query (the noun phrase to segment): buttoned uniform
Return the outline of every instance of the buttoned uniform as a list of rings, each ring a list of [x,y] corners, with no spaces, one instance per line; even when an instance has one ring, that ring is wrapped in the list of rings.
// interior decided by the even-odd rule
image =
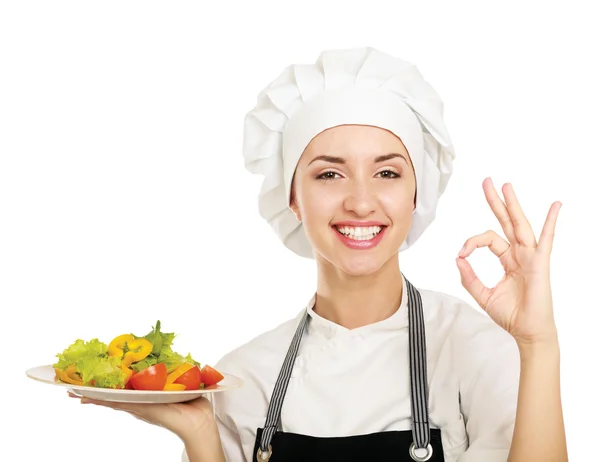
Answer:
[[[277,430],[282,434],[317,438],[321,443],[324,439],[345,438],[394,432],[407,436],[413,431],[409,353],[408,282],[403,274],[404,291],[400,307],[393,315],[382,321],[354,329],[347,329],[318,315],[313,309],[315,297],[292,319],[257,337],[224,356],[214,367],[242,378],[246,383],[239,389],[214,395],[215,413],[227,462],[250,462],[256,460],[257,446],[263,431],[275,387],[293,339],[303,318],[307,320],[286,389]],[[516,341],[484,313],[452,295],[418,288],[421,301],[426,341],[427,408],[432,441],[438,437],[444,455],[433,454],[445,462],[505,462],[508,457],[515,422],[520,362]],[[318,454],[305,453],[297,460],[318,460]],[[391,460],[410,460],[403,454],[385,454]],[[275,436],[271,462],[277,462],[277,440]],[[340,452],[340,461],[364,460],[343,458]],[[184,450],[183,461],[189,461]]]

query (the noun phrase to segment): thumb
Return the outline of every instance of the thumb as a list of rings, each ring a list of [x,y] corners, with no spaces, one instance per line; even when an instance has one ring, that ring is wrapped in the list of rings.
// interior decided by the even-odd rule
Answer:
[[[456,262],[461,278],[461,283],[467,291],[480,306],[481,308],[485,310],[485,305],[490,295],[491,290],[485,286],[477,276],[469,262],[464,258],[456,257]]]

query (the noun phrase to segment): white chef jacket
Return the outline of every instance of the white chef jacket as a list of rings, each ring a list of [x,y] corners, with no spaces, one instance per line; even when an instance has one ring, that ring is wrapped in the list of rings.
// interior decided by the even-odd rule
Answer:
[[[350,330],[323,318],[313,311],[314,297],[296,317],[261,335],[226,355],[215,365],[216,369],[241,377],[245,382],[241,388],[214,394],[214,407],[227,462],[252,462],[257,428],[264,426],[270,398],[286,354],[301,318],[308,309],[309,317],[282,408],[281,421],[283,431],[319,437],[348,436],[386,431],[411,429],[407,291],[405,279],[403,297],[398,311],[386,320]],[[516,341],[485,314],[457,298],[440,292],[418,289],[421,295],[425,322],[429,392],[430,426],[441,430],[445,462],[507,462],[516,414],[520,361]],[[183,462],[190,462],[184,449]]]

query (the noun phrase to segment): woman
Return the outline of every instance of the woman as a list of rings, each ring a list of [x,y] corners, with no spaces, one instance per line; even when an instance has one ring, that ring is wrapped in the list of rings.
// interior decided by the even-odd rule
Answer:
[[[257,106],[246,117],[244,151],[247,169],[266,176],[260,194],[260,211],[287,247],[299,255],[316,259],[318,274],[316,293],[298,316],[229,353],[215,367],[242,377],[246,384],[239,390],[215,395],[216,420],[207,399],[176,405],[140,405],[96,403],[123,410],[177,433],[185,444],[184,460],[193,461],[389,461],[567,461],[559,385],[559,350],[549,280],[549,261],[560,202],[552,205],[538,242],[509,184],[502,188],[505,202],[498,196],[490,179],[483,181],[483,191],[508,240],[490,231],[468,239],[456,258],[463,285],[488,315],[480,314],[465,303],[443,293],[414,288],[399,268],[398,253],[412,245],[435,218],[435,208],[452,172],[453,149],[442,119],[442,102],[413,65],[370,48],[324,52],[313,66],[290,66],[260,94]],[[465,259],[478,247],[488,247],[499,258],[506,274],[495,288],[485,288]]]

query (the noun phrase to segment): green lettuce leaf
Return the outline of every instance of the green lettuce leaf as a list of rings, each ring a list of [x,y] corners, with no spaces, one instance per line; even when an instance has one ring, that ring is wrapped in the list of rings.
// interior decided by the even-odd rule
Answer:
[[[181,355],[175,352],[169,347],[163,347],[158,358],[158,362],[163,363],[166,365],[167,372],[170,373],[185,362],[185,358]]]
[[[86,343],[83,339],[78,339],[60,354],[57,354],[58,360],[52,367],[64,370],[75,363],[76,369],[83,381],[84,385],[89,386],[93,380],[95,387],[114,388],[124,386],[126,375],[120,367],[121,363],[121,359],[117,357],[108,357],[108,345],[95,338]]]
[[[199,366],[201,365],[192,358],[189,353],[186,357],[172,350],[172,345],[176,337],[176,333],[167,333],[161,331],[161,323],[159,319],[154,327],[149,333],[143,337],[153,344],[153,348],[151,354],[144,359],[131,365],[132,368],[138,372],[147,367],[160,363],[164,363],[167,368],[167,372],[170,373],[183,363],[189,362]]]
[[[151,366],[157,364],[158,360],[158,357],[152,354],[150,354],[150,355],[143,359],[143,360],[133,363],[130,367],[137,372],[140,372],[141,370]]]
[[[189,352],[185,359],[185,362],[188,362],[193,364],[199,367],[199,368],[201,367],[201,363],[193,359],[190,353]]]
[[[158,362],[166,364],[167,372],[170,373],[178,367],[186,362],[189,362],[196,365],[200,368],[200,363],[194,360],[190,354],[185,357],[178,353],[173,351],[170,347],[164,347],[161,352],[158,358]]]
[[[155,327],[144,337],[153,344],[152,354],[158,357],[164,347],[170,347],[172,344],[176,335],[173,333],[164,333],[160,331],[161,322],[158,320]]]
[[[126,375],[121,368],[121,359],[117,357],[98,356],[92,357],[87,357],[80,359],[77,363],[77,371],[81,374],[84,385],[88,385],[93,381],[95,382],[94,386],[105,388],[122,388],[126,379]]]
[[[58,360],[52,367],[63,370],[82,359],[90,357],[107,356],[108,354],[108,345],[107,345],[96,338],[86,342],[82,339],[78,339],[61,353],[56,355]]]

